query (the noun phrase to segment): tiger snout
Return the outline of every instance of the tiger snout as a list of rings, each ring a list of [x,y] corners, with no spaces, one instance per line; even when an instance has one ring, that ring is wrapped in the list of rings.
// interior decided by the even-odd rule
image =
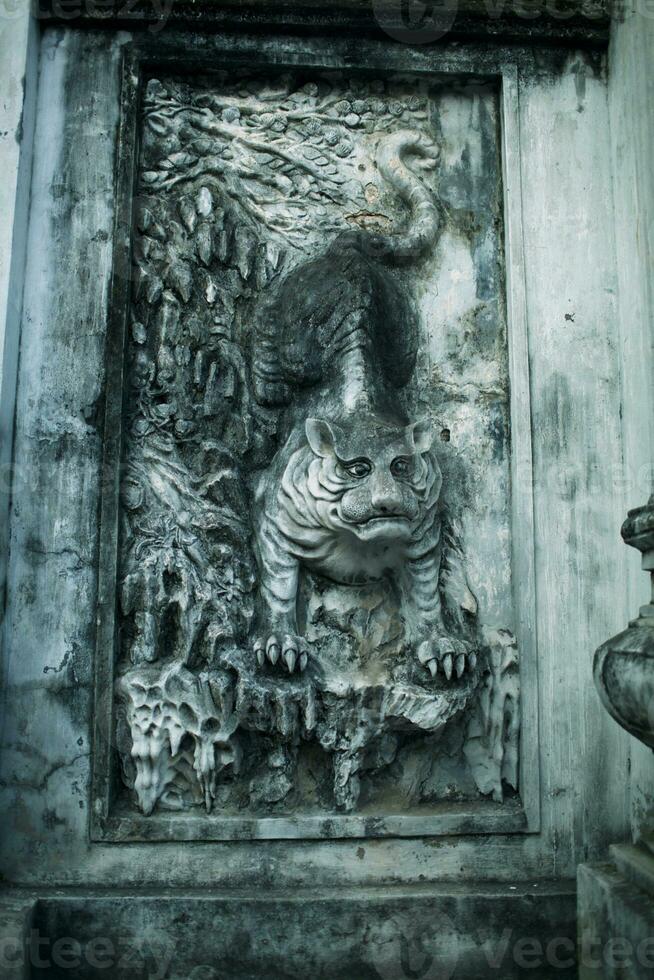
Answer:
[[[340,508],[341,517],[347,524],[364,527],[374,522],[387,525],[397,525],[397,529],[401,532],[401,526],[411,524],[418,516],[418,501],[410,489],[397,483],[391,478],[376,477],[371,479],[364,485],[346,491],[341,500]]]

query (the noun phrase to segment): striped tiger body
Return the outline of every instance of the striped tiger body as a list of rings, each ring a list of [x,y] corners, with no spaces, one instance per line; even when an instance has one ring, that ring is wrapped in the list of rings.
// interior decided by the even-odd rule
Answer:
[[[415,301],[393,269],[419,261],[437,240],[441,216],[436,201],[406,160],[412,156],[431,168],[438,163],[439,149],[420,133],[404,130],[382,137],[376,151],[379,174],[393,187],[412,215],[406,230],[382,236],[354,230],[339,235],[321,254],[295,267],[272,291],[257,320],[253,369],[254,395],[261,406],[280,408],[288,438],[257,482],[254,516],[260,576],[259,629],[252,645],[260,666],[305,669],[309,658],[308,643],[298,634],[296,610],[299,576],[304,568],[348,587],[395,575],[403,593],[406,623],[418,660],[433,678],[441,668],[448,681],[476,664],[473,647],[444,629],[439,584],[441,573],[441,529],[438,504],[442,480],[428,424],[408,421],[403,394],[414,376],[420,331]],[[463,587],[465,608],[471,608],[475,598]]]
[[[442,481],[440,469],[431,448],[431,433],[427,423],[396,426],[358,415],[339,425],[310,417],[305,424],[305,438],[297,449],[292,438],[280,452],[274,466],[260,481],[257,496],[259,511],[256,533],[266,627],[255,639],[254,648],[260,663],[281,664],[291,672],[304,669],[309,657],[308,645],[297,629],[296,606],[300,570],[304,567],[342,585],[359,585],[393,575],[398,579],[419,658],[434,676],[441,661],[446,674],[463,673],[467,648],[444,636],[439,589],[441,542],[438,502]]]

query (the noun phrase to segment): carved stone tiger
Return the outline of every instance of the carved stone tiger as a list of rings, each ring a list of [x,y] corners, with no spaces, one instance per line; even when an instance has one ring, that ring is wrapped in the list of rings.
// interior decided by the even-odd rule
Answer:
[[[404,395],[414,372],[419,336],[416,311],[406,288],[388,270],[387,265],[416,261],[435,240],[439,224],[437,206],[402,159],[406,151],[433,160],[437,150],[416,134],[404,131],[383,139],[377,153],[379,169],[412,209],[413,223],[406,235],[379,236],[355,231],[339,237],[323,254],[291,271],[262,312],[257,327],[254,369],[255,395],[260,404],[285,407],[280,423],[283,445],[259,479],[255,493],[254,519],[260,574],[260,624],[252,646],[260,665],[279,665],[291,673],[306,666],[310,652],[304,638],[298,635],[296,609],[299,576],[302,566],[344,586],[376,581],[390,575],[400,577],[407,626],[417,658],[434,677],[440,664],[448,681],[476,665],[474,646],[445,627],[441,606],[440,583],[442,540],[437,506],[442,482],[428,423],[408,421]]]
[[[307,666],[308,646],[297,630],[296,605],[299,572],[302,566],[342,585],[355,585],[379,580],[390,574],[400,575],[406,618],[419,659],[435,677],[440,663],[447,678],[461,676],[466,666],[475,667],[476,653],[466,642],[447,635],[443,624],[439,586],[441,539],[437,507],[442,481],[441,471],[431,449],[430,425],[420,422],[401,427],[358,415],[333,423],[308,417],[305,424],[305,441],[296,449],[292,438],[280,452],[275,465],[260,481],[257,494],[260,516],[257,529],[261,575],[261,595],[268,613],[267,629],[255,638],[254,647],[259,663],[281,664],[290,672]]]

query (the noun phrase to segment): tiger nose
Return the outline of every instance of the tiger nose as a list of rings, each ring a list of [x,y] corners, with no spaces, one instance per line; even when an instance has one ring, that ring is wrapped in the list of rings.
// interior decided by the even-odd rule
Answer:
[[[400,505],[401,501],[395,485],[393,481],[378,481],[372,489],[371,501],[374,508],[381,513],[391,513],[396,511]]]

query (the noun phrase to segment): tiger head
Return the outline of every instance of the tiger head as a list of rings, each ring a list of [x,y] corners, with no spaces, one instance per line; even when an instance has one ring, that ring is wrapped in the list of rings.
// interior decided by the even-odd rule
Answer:
[[[360,415],[345,424],[336,424],[314,418],[307,419],[305,429],[308,442],[315,458],[309,468],[310,488],[315,500],[328,502],[327,514],[330,525],[341,530],[348,530],[362,541],[409,540],[429,509],[437,502],[442,482],[441,472],[431,450],[432,434],[428,421],[422,421],[406,425],[382,422],[375,416]]]

